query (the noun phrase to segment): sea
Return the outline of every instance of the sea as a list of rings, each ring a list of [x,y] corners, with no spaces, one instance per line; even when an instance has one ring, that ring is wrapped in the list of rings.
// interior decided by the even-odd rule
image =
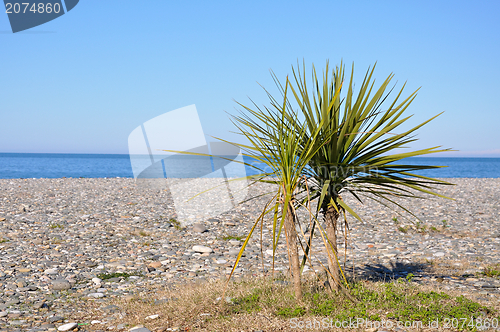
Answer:
[[[61,154],[39,153],[0,153],[0,179],[37,178],[133,178],[134,176],[131,160],[128,154]],[[500,178],[500,158],[465,158],[455,157],[451,158],[437,157],[412,157],[404,160],[405,164],[416,165],[431,165],[448,166],[443,168],[420,171],[416,173],[425,176],[441,178]],[[183,171],[171,171],[162,162],[163,174],[168,177],[198,177],[207,175],[210,177],[210,170],[206,171],[207,174],[200,174],[200,170],[188,155],[177,161],[177,168]],[[237,176],[258,174],[253,167],[239,165]],[[262,166],[257,161],[244,157],[244,161],[257,167]],[[231,176],[230,167],[226,167],[230,172],[224,175]],[[215,163],[211,160],[212,171]],[[220,177],[220,172],[212,172]]]

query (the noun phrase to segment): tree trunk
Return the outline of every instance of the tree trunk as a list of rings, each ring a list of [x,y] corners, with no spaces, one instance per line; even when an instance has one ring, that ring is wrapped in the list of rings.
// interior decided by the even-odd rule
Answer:
[[[328,239],[332,245],[329,244],[327,249],[329,253],[328,263],[330,274],[328,274],[328,281],[331,289],[337,291],[338,291],[340,287],[339,283],[340,281],[339,268],[336,257],[338,257],[337,242],[337,222],[339,214],[332,205],[329,205],[325,208],[323,208],[323,212],[326,226],[326,231]],[[332,251],[332,246],[334,251]]]
[[[291,267],[291,271],[295,294],[296,300],[298,300],[302,298],[301,280],[299,258],[297,242],[297,235],[295,227],[295,216],[291,206],[289,206],[286,213],[285,222],[285,230],[287,238],[288,246],[290,263]]]

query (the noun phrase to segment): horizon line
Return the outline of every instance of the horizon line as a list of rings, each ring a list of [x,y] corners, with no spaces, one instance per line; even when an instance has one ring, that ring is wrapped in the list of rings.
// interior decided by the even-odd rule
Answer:
[[[472,151],[461,154],[450,152],[451,154],[450,156],[448,152],[431,154],[425,156],[421,156],[409,157],[410,158],[500,158],[500,154],[496,153],[482,153],[478,151]],[[106,153],[84,152],[0,152],[0,154],[45,154],[74,155],[131,155],[128,153]],[[448,155],[442,155],[446,153]]]

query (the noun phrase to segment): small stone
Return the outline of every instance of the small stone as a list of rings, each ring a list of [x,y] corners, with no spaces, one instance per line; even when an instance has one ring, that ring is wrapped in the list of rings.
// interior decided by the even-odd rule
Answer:
[[[55,325],[53,324],[45,323],[41,325],[40,328],[49,330],[53,329],[51,330],[55,329]]]
[[[153,262],[148,265],[150,267],[152,267],[156,269],[162,266],[162,263],[158,261],[154,262]]]
[[[71,284],[65,279],[59,279],[52,281],[52,288],[55,290],[67,290],[71,288]]]
[[[128,331],[130,332],[151,332],[150,330],[141,325],[134,327],[133,328]]]
[[[101,310],[108,313],[114,313],[120,311],[120,307],[119,307],[115,305],[107,305],[109,306],[102,307]]]
[[[239,253],[241,249],[239,248],[235,249],[237,248],[233,249],[230,249],[229,251],[229,255],[233,256],[237,256]],[[243,251],[242,257],[245,257],[246,256],[244,252]]]
[[[54,275],[58,273],[58,270],[56,269],[47,269],[43,272],[46,274],[50,275]]]
[[[55,316],[48,318],[48,321],[51,323],[62,322],[64,319],[64,317],[60,316]]]
[[[15,305],[20,304],[20,300],[17,298],[15,298],[11,300],[6,302],[5,303],[6,306]]]
[[[0,222],[3,221],[7,220],[5,219],[7,218],[0,217]]]
[[[206,246],[200,245],[196,245],[192,247],[192,250],[196,252],[205,253],[212,253],[213,251],[212,249]]]
[[[33,308],[35,309],[39,309],[47,305],[45,304],[46,300],[43,300],[38,302],[37,302],[33,304]]]
[[[95,293],[91,293],[86,296],[96,298],[101,298],[105,296],[103,293],[97,292]]]
[[[17,270],[21,273],[26,273],[31,272],[31,269],[29,268],[21,268]]]
[[[494,289],[498,287],[492,284],[483,284],[482,283],[481,288],[486,289]]]
[[[94,282],[96,284],[100,284],[102,281],[102,279],[95,277],[93,279],[92,277],[92,282]]]
[[[194,225],[193,223],[193,228],[192,228],[194,232],[201,233],[207,232],[208,231],[206,227],[203,225],[199,223],[195,223]]]
[[[5,317],[9,314],[5,311],[1,311],[3,312],[0,312],[0,317]]]
[[[438,257],[442,257],[446,254],[443,252],[437,252],[433,254],[434,256]]]
[[[56,330],[61,331],[70,331],[75,329],[79,326],[78,325],[77,323],[67,323],[69,324],[65,324],[57,328],[59,329]]]
[[[147,320],[151,320],[159,318],[159,315],[157,314],[153,315],[151,315],[146,317]]]

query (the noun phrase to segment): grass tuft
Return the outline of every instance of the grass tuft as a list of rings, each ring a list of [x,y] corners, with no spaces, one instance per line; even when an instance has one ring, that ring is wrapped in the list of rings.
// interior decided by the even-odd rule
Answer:
[[[241,236],[230,235],[226,236],[223,236],[222,239],[223,240],[227,241],[235,239],[233,240],[236,240],[241,241],[245,239],[247,237]]]
[[[500,277],[500,263],[490,266],[486,267],[484,271],[480,274],[482,274],[488,277]]]
[[[117,278],[121,277],[123,278],[127,278],[131,276],[135,276],[139,274],[132,274],[121,272],[116,272],[112,273],[102,273],[96,276],[102,280],[107,280],[113,278]]]
[[[470,319],[494,319],[499,317],[498,308],[491,308],[473,301],[457,293],[443,292],[438,289],[412,282],[414,275],[408,274],[407,278],[402,278],[389,282],[376,282],[362,281],[350,284],[349,294],[356,300],[354,302],[342,295],[327,292],[321,280],[312,278],[305,281],[303,287],[304,294],[300,303],[295,300],[292,286],[277,285],[273,280],[256,277],[230,283],[226,294],[232,301],[220,301],[225,283],[223,280],[211,282],[209,288],[205,283],[185,285],[162,292],[157,293],[158,298],[176,298],[176,301],[167,301],[155,306],[154,301],[117,300],[117,304],[125,308],[127,313],[126,320],[131,325],[144,324],[144,317],[150,314],[160,314],[161,318],[149,324],[148,328],[170,327],[189,328],[195,330],[241,330],[243,326],[248,330],[258,330],[265,326],[270,330],[287,330],[290,326],[290,319],[312,319],[321,320],[325,318],[342,321],[361,318],[372,321],[417,321],[427,324],[436,321]],[[475,330],[464,325],[463,330]]]

